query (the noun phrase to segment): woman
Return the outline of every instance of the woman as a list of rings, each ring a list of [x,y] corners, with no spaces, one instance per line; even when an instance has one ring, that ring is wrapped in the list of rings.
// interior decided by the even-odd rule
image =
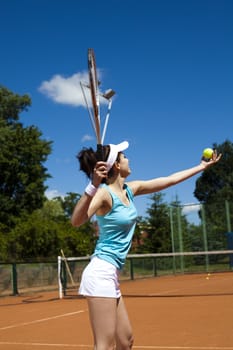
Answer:
[[[80,163],[80,168],[91,180],[84,193],[76,205],[72,217],[72,224],[78,227],[95,215],[99,228],[99,238],[90,262],[83,273],[79,293],[87,297],[90,319],[94,338],[95,350],[108,350],[116,348],[116,350],[128,350],[132,348],[133,342],[132,330],[122,296],[119,287],[118,275],[123,266],[130,247],[133,234],[136,223],[137,213],[133,201],[134,196],[157,192],[183,181],[195,175],[218,162],[221,156],[214,153],[209,162],[202,160],[199,165],[173,174],[166,177],[157,178],[146,181],[132,181],[125,184],[125,180],[131,172],[128,160],[123,153],[128,147],[128,141],[115,145],[103,146],[104,161],[97,161],[96,153],[91,148],[82,150],[77,157]]]

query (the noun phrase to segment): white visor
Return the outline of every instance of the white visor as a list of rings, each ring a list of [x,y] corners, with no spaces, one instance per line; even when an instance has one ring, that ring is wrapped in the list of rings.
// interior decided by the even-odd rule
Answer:
[[[109,171],[112,167],[117,158],[119,152],[123,152],[125,150],[129,147],[129,145],[128,141],[125,141],[121,143],[116,145],[112,144],[108,145],[110,146],[110,150],[109,155],[107,161],[107,170]]]

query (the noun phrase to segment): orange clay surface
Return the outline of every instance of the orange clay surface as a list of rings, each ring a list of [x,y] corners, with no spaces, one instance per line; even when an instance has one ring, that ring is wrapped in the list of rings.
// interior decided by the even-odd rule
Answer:
[[[209,276],[204,274],[153,278],[122,282],[121,289],[133,327],[135,340],[133,349],[168,350],[186,349],[191,350],[233,350],[233,272],[223,273],[217,273]],[[86,300],[75,295],[74,291],[63,299],[58,299],[58,292],[38,293],[21,295],[16,297],[0,297],[0,350],[48,350],[59,349],[63,350],[84,349],[93,349],[93,342],[89,321]]]

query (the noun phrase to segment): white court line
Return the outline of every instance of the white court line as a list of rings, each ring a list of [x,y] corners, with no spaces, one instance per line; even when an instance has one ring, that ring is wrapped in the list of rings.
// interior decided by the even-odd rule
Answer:
[[[233,347],[226,347],[210,346],[212,347],[206,346],[158,346],[154,346],[137,345],[133,346],[134,349],[153,350],[159,349],[170,350],[222,350],[232,350],[233,348]],[[75,344],[67,344],[47,343],[36,343],[10,342],[0,342],[0,345],[15,345],[34,346],[38,346],[43,347],[41,346],[50,347],[61,347],[66,348],[64,347],[88,348],[93,349],[93,345]]]
[[[149,296],[159,296],[167,294],[176,292],[180,292],[180,289],[176,288],[178,289],[175,289],[167,290],[163,291],[150,294],[147,295]]]
[[[85,312],[85,310],[79,310],[79,311],[68,313],[63,314],[46,318],[36,320],[28,322],[26,322],[15,324],[9,326],[1,327],[0,330],[1,331],[3,330],[15,328],[29,325],[43,322],[64,317],[70,316],[81,313]]]
[[[26,346],[38,346],[43,347],[41,346],[50,347],[60,347],[64,348],[67,347],[72,348],[70,347],[79,348],[88,348],[93,349],[93,345],[75,344],[65,344],[47,343],[32,343],[14,342],[0,342],[0,345],[9,345]]]

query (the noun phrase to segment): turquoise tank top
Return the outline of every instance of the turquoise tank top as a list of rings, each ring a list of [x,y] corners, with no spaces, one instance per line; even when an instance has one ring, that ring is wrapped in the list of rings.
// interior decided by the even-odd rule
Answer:
[[[124,187],[126,190],[129,201],[129,206],[122,203],[118,196],[111,191],[108,186],[104,184],[103,186],[108,190],[112,198],[112,208],[106,215],[102,216],[96,216],[98,224],[99,230],[99,236],[93,256],[97,256],[101,259],[105,260],[117,267],[119,270],[123,267],[128,252],[131,246],[131,243],[136,223],[137,215],[137,211],[134,204],[133,200],[134,196],[130,188],[125,184]]]

